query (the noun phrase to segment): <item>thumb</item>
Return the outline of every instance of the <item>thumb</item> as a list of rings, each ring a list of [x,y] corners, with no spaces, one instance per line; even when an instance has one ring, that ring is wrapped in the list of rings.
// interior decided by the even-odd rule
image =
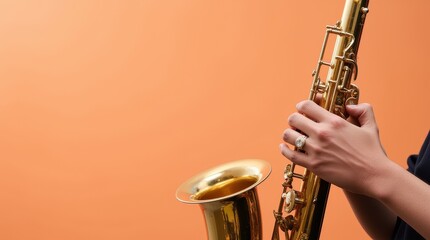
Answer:
[[[348,105],[346,106],[346,110],[350,116],[351,117],[357,121],[358,121],[358,126],[365,127],[376,127],[376,121],[374,115],[373,109],[371,105],[367,103],[361,103],[363,104],[353,105]]]

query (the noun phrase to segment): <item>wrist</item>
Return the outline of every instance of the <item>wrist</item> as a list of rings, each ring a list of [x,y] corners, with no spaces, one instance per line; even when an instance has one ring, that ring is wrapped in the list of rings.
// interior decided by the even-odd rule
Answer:
[[[399,182],[401,178],[400,177],[406,170],[401,167],[394,162],[387,158],[385,162],[387,163],[382,169],[379,173],[377,173],[370,189],[370,196],[378,200],[383,203],[389,202],[389,200],[396,192],[402,184]]]

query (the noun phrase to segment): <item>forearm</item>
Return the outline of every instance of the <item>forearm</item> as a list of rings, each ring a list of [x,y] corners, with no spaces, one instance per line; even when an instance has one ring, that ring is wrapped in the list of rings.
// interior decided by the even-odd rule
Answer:
[[[360,223],[363,228],[372,239],[379,239],[377,240],[389,239],[392,235],[395,225],[397,217],[394,213],[383,204],[377,200],[363,195],[352,193],[344,190],[344,192],[351,206],[356,217]]]
[[[388,167],[376,181],[379,183],[379,187],[372,189],[374,196],[378,199],[393,212],[397,215],[413,228],[425,238],[430,240],[430,209],[428,205],[430,201],[430,186],[396,164],[393,164]]]

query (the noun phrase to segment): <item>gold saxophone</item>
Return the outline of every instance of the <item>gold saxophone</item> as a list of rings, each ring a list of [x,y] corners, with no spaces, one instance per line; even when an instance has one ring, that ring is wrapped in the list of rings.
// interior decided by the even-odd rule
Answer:
[[[224,164],[205,171],[187,180],[177,189],[176,196],[179,201],[186,203],[199,205],[205,218],[207,237],[211,240],[257,240],[262,239],[262,226],[260,210],[256,187],[268,177],[271,171],[270,165],[263,160],[247,159]],[[346,119],[345,104],[357,104],[359,95],[358,87],[351,83],[352,77],[356,78],[358,69],[356,61],[359,43],[366,15],[368,11],[368,0],[346,0],[341,20],[335,26],[327,26],[323,45],[317,65],[313,73],[313,82],[308,99],[315,100],[317,93],[323,94],[320,105],[329,111]],[[272,240],[280,239],[279,228],[284,232],[285,239],[301,240],[318,239],[320,235],[330,184],[306,169],[302,175],[294,172],[295,163],[285,166],[283,188],[278,210],[274,211],[275,221]],[[330,62],[324,61],[324,55],[329,36],[333,34],[337,36],[332,57]],[[320,71],[322,66],[329,66],[326,81],[322,82],[320,78]],[[294,190],[292,184],[294,177],[303,180],[299,191]],[[289,215],[284,217],[284,211]]]
[[[348,117],[344,107],[349,104],[358,104],[359,90],[357,86],[351,83],[352,77],[357,78],[358,69],[357,62],[357,56],[359,44],[366,16],[368,12],[368,0],[346,0],[341,20],[334,26],[327,26],[322,48],[316,68],[313,73],[313,79],[312,86],[310,90],[309,99],[315,101],[318,93],[323,94],[319,104],[327,110],[344,118]],[[304,168],[304,174],[298,174],[294,172],[295,164],[293,163],[287,165],[284,171],[284,183],[278,210],[274,212],[275,220],[275,224],[272,236],[272,240],[280,240],[279,229],[283,231],[286,239],[302,240],[315,239],[319,239],[326,205],[330,187],[329,183],[321,179],[313,173]],[[330,62],[324,60],[324,55],[330,34],[333,34],[337,36]],[[322,66],[329,66],[326,81],[322,82],[320,78],[320,71]],[[302,179],[300,190],[298,191],[294,190],[292,184],[294,178]],[[284,211],[290,215],[283,216]]]

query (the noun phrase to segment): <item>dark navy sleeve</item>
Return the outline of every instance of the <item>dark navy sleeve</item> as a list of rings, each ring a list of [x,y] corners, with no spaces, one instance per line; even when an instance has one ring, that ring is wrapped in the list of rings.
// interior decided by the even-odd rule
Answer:
[[[430,184],[430,130],[423,144],[417,157],[413,174],[428,184]]]
[[[407,160],[407,164],[408,166],[407,170],[411,173],[414,174],[415,170],[416,163],[418,156],[419,155],[410,155]]]

